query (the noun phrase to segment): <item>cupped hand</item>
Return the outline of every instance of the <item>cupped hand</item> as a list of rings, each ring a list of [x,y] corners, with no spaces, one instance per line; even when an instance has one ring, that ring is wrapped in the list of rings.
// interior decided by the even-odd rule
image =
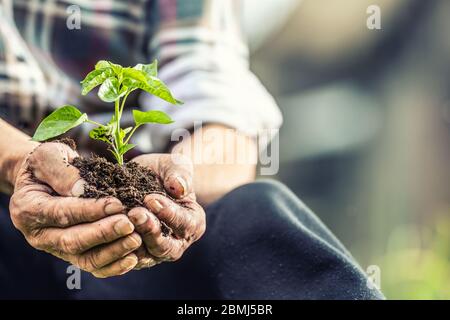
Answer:
[[[143,244],[136,252],[139,259],[136,269],[150,267],[164,261],[174,261],[179,259],[190,245],[197,240],[204,234],[206,226],[205,213],[203,209],[196,201],[196,197],[192,186],[193,166],[189,158],[178,154],[150,154],[139,156],[131,160],[151,169],[161,177],[166,191],[175,199],[173,200],[161,194],[149,194],[144,198],[145,207],[137,207],[129,211],[128,215],[134,225],[136,230],[142,237]],[[172,230],[171,234],[166,234],[160,220]]]
[[[115,198],[87,199],[79,198],[83,193],[85,182],[80,177],[77,169],[70,164],[71,160],[79,155],[66,144],[52,142],[42,144],[23,159],[15,179],[14,191],[10,203],[10,210],[11,218],[16,228],[21,231],[30,245],[37,249],[42,250],[71,263],[92,274],[97,277],[107,277],[124,274],[137,266],[138,259],[134,251],[141,246],[142,239],[135,231],[134,226],[125,214],[124,208],[120,201]]]

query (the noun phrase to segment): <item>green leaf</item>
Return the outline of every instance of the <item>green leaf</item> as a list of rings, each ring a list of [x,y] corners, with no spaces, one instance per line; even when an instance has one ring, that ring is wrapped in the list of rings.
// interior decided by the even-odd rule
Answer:
[[[114,72],[118,77],[121,77],[122,75],[123,67],[121,65],[112,63],[113,62],[108,62],[110,66]]]
[[[122,74],[124,79],[129,79],[133,80],[137,82],[147,83],[147,79],[146,75],[143,71],[137,70],[133,68],[128,67],[123,69],[123,73]]]
[[[82,88],[82,95],[86,95],[93,89],[99,85],[100,85],[108,78],[112,75],[112,69],[96,69],[88,74],[85,79],[81,82]]]
[[[97,70],[100,69],[104,69],[111,68],[110,62],[109,62],[105,60],[100,60],[100,62],[99,60],[95,66],[96,71]]]
[[[154,60],[154,62],[150,64],[138,64],[134,67],[132,68],[141,71],[145,73],[147,77],[157,77],[158,75],[158,61],[156,60]]]
[[[126,135],[126,131],[124,129],[120,128],[119,133],[119,137],[122,141],[124,139]]]
[[[66,105],[54,111],[41,122],[34,135],[32,140],[37,141],[45,141],[51,138],[58,136],[83,123],[89,119],[86,113],[82,113],[76,108],[74,106]]]
[[[155,77],[147,77],[147,83],[136,81],[129,78],[125,78],[123,83],[128,87],[138,88],[158,97],[170,103],[179,105],[184,103],[174,98],[167,86],[159,79]]]
[[[149,87],[142,89],[168,102],[176,105],[180,105],[184,103],[183,102],[174,98],[172,94],[166,84],[161,80],[155,77],[150,77],[150,80],[148,80]]]
[[[136,125],[141,125],[147,123],[169,124],[174,122],[167,114],[161,111],[155,111],[155,110],[144,112],[137,110],[133,110],[132,112]]]
[[[120,95],[121,97],[125,95],[126,93],[130,91],[129,88],[123,85],[122,86],[120,90]]]
[[[99,61],[98,61],[95,67],[95,70],[103,70],[110,69],[112,72],[113,73],[120,77],[122,72],[123,67],[121,65],[113,63],[109,61],[105,60],[101,60]]]
[[[110,126],[99,126],[99,127],[92,129],[89,133],[90,138],[108,143],[111,143],[112,141],[111,135],[112,129],[112,127]]]
[[[113,114],[110,121],[108,122],[108,126],[113,126],[116,120],[115,117],[115,115]]]
[[[122,146],[121,145],[119,152],[119,153],[123,155],[124,154],[129,151],[135,147],[137,146],[134,144],[127,144]]]
[[[113,102],[117,100],[121,97],[127,93],[124,91],[119,92],[119,83],[116,77],[110,77],[104,81],[99,90],[98,95],[100,99],[106,102]]]
[[[101,61],[98,61],[95,67],[96,70],[101,70],[110,69],[112,72],[113,73],[119,77],[121,76],[123,67],[121,65],[113,63],[109,61],[103,60],[99,60]]]

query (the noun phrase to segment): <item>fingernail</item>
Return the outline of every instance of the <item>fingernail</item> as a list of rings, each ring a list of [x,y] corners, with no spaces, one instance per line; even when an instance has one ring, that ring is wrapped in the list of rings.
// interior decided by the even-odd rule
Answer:
[[[84,193],[85,184],[86,184],[85,180],[81,179],[79,179],[79,180],[75,182],[73,186],[71,191],[71,195],[75,197],[79,197],[83,195]]]
[[[186,181],[182,178],[178,176],[177,175],[176,179],[180,185],[182,190],[181,195],[181,196],[185,196],[187,192],[187,185]]]
[[[117,234],[122,235],[126,235],[131,233],[132,231],[133,233],[134,228],[133,224],[129,221],[125,220],[121,219],[123,220],[119,220],[114,226],[114,230],[115,230]]]
[[[157,200],[151,200],[149,204],[151,210],[155,213],[159,213],[163,208],[162,204]]]
[[[105,206],[105,213],[108,215],[116,214],[122,212],[124,209],[123,205],[119,202],[118,201],[114,201],[109,203]]]
[[[124,245],[125,249],[130,250],[135,249],[139,247],[141,243],[140,237],[138,235],[134,234],[130,236],[124,241]]]
[[[134,266],[137,262],[137,260],[136,256],[126,256],[120,263],[121,267],[124,269],[128,269],[134,267]]]
[[[149,268],[155,265],[157,263],[151,258],[144,258],[140,260],[139,263],[144,266],[144,267]]]
[[[146,215],[145,212],[138,212],[131,217],[134,221],[136,225],[141,225],[145,223],[148,219],[147,213]]]

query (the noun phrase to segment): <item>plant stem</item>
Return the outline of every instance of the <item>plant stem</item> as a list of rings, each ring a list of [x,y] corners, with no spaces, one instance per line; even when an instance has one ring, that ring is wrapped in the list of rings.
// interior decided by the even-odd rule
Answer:
[[[89,118],[86,122],[96,125],[100,127],[106,127],[104,125],[95,121],[89,120]]]
[[[128,91],[123,98],[119,113],[120,113],[120,116],[122,116],[123,111],[125,103],[129,95],[132,91]]]
[[[140,126],[141,125],[136,125],[129,134],[124,143],[125,145],[128,144],[129,141],[131,137]]]
[[[115,143],[115,147],[117,154],[117,159],[119,164],[123,166],[123,153],[122,155],[120,151],[122,144],[123,146],[123,142],[120,135],[120,128],[121,130],[120,124],[120,120],[121,116],[120,111],[120,99],[119,99],[115,101],[115,124],[114,133],[115,139],[114,137]]]

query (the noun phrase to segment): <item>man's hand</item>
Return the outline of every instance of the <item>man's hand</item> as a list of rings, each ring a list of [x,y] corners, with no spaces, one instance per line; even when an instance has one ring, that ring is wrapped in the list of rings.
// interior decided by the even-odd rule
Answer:
[[[193,166],[189,158],[178,154],[151,154],[135,157],[134,161],[155,171],[162,179],[166,190],[176,201],[159,194],[148,194],[144,200],[146,207],[137,207],[129,211],[128,215],[135,226],[136,230],[142,237],[144,244],[136,253],[139,259],[136,269],[149,267],[164,261],[174,261],[180,258],[187,248],[204,234],[206,226],[204,209],[196,202],[195,194],[192,186]],[[160,220],[173,230],[173,234],[165,236]]]
[[[142,241],[140,236],[134,232],[134,226],[124,213],[124,207],[117,198],[87,199],[78,198],[84,191],[84,182],[80,177],[77,169],[69,164],[72,159],[79,155],[66,145],[59,143],[44,143],[36,148],[32,153],[24,158],[14,178],[14,191],[10,203],[10,212],[13,223],[24,235],[31,246],[45,251],[65,260],[98,277],[107,277],[123,274],[134,268],[138,262],[138,257],[132,252],[141,246]]]

